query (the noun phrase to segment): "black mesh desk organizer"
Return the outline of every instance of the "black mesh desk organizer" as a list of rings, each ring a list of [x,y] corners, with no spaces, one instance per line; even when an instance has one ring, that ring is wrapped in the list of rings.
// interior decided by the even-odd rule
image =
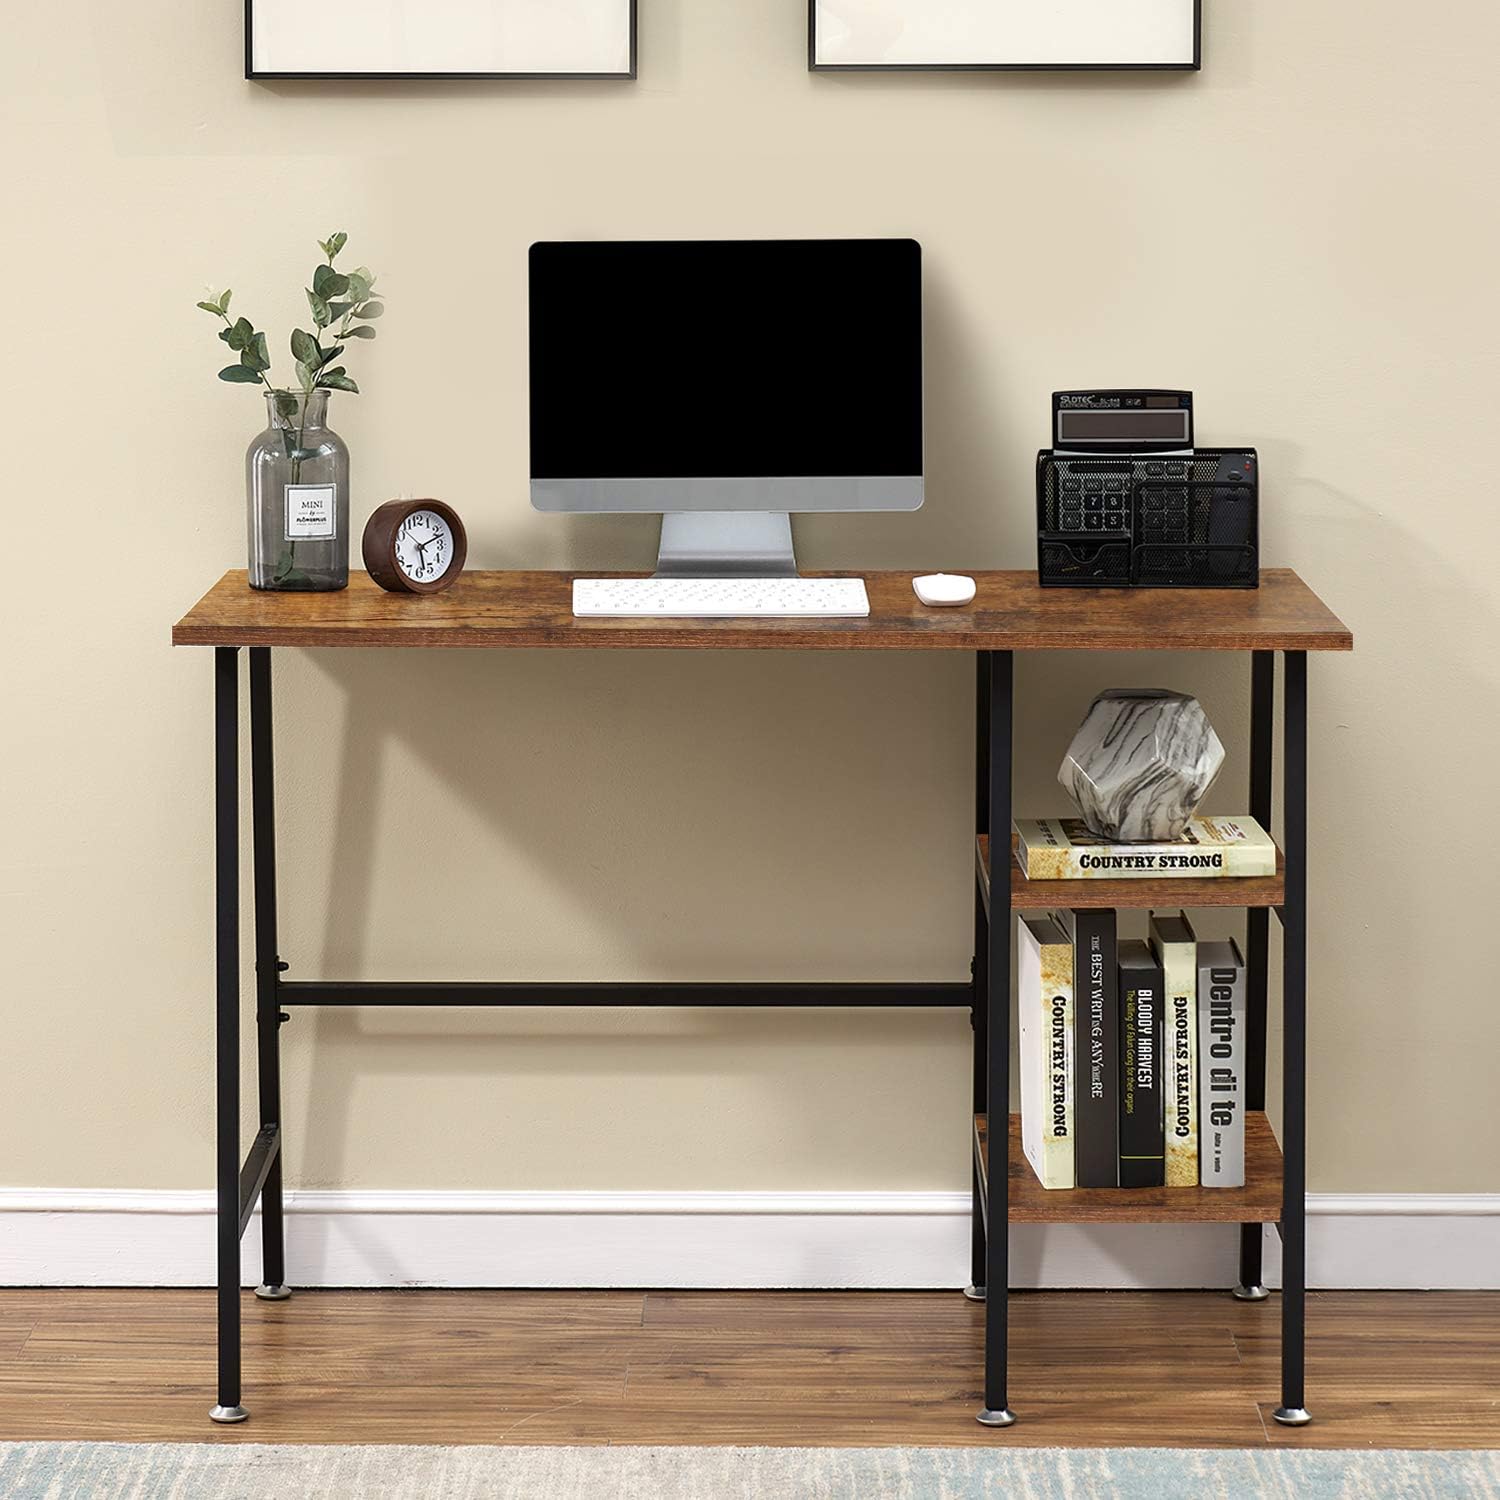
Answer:
[[[1254,449],[1198,449],[1190,454],[1073,455],[1044,450],[1037,456],[1038,576],[1043,586],[1161,586],[1251,588],[1258,586],[1258,460]]]

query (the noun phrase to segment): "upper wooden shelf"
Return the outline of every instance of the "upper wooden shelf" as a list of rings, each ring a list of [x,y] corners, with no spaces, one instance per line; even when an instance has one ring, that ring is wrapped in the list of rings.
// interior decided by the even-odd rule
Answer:
[[[1010,862],[1012,910],[1056,910],[1064,908],[1117,908],[1136,909],[1186,907],[1280,907],[1285,901],[1285,868],[1283,855],[1278,847],[1276,875],[1260,877],[1207,877],[1170,876],[1153,878],[1029,880],[1013,857]],[[976,840],[976,870],[986,910],[989,906],[991,878],[988,837],[981,835]]]
[[[1269,568],[1257,590],[1126,589],[1042,589],[1033,571],[977,572],[977,598],[964,609],[924,607],[912,594],[912,572],[882,571],[809,576],[863,576],[867,583],[873,613],[863,619],[575,619],[571,612],[571,582],[575,576],[644,576],[553,571],[471,572],[439,596],[392,595],[376,587],[364,572],[352,573],[347,590],[324,593],[252,591],[242,570],[229,572],[172,628],[175,645],[342,647],[837,649],[929,650],[1352,650],[1352,634],[1291,570]]]
[[[1283,1156],[1264,1112],[1250,1110],[1246,1115],[1246,1184],[1241,1188],[1184,1187],[1045,1189],[1040,1183],[1023,1153],[1019,1114],[1010,1115],[1008,1174],[1009,1219],[1011,1223],[1118,1222],[1142,1223],[1193,1222],[1267,1223],[1279,1221],[1282,1210]],[[983,1185],[987,1190],[989,1161],[987,1116],[975,1116],[975,1148]]]

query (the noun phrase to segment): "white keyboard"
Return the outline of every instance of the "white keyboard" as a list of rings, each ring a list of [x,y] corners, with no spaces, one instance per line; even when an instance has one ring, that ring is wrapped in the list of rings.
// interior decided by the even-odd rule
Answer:
[[[575,579],[573,583],[573,615],[580,617],[602,616],[702,618],[717,617],[862,617],[870,615],[868,596],[862,579],[787,578],[661,579]]]

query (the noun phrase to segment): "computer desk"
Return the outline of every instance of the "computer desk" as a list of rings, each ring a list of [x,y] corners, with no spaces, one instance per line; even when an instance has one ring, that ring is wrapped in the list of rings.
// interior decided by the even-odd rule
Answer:
[[[253,592],[242,570],[226,574],[173,628],[174,645],[214,647],[216,930],[218,1400],[214,1420],[241,1421],[240,1243],[257,1201],[262,1207],[264,1298],[285,1297],[279,1028],[296,1006],[959,1006],[969,1009],[974,1029],[972,1298],[1008,1284],[1008,1228],[1011,1222],[1234,1222],[1242,1225],[1237,1296],[1261,1299],[1261,1225],[1276,1222],[1283,1240],[1281,1421],[1308,1421],[1304,1405],[1307,653],[1352,650],[1352,635],[1292,571],[1264,570],[1259,590],[1040,589],[1033,572],[980,572],[974,602],[960,609],[925,608],[913,596],[910,572],[866,572],[872,613],[861,619],[574,619],[568,571],[474,572],[437,597],[385,594],[360,573],[336,593]],[[295,647],[337,648],[961,651],[976,658],[974,952],[971,984],[665,984],[391,983],[286,978],[277,938],[271,651]],[[1248,997],[1247,1180],[1244,1189],[1041,1190],[1021,1154],[1010,1104],[1012,910],[1083,906],[1245,907]],[[1027,882],[1010,859],[1010,880],[991,881],[990,849],[1010,846],[1014,653],[1052,650],[1250,652],[1250,711],[1249,813],[1271,828],[1275,653],[1284,660],[1283,866],[1270,878]],[[248,653],[259,1131],[242,1164],[240,1157],[240,1071],[238,655]],[[1264,1117],[1269,914],[1274,909],[1283,926],[1283,1121],[1279,1146]],[[982,1423],[1008,1426],[1006,1297],[986,1298]],[[988,1172],[988,1119],[1010,1120],[1008,1171]]]

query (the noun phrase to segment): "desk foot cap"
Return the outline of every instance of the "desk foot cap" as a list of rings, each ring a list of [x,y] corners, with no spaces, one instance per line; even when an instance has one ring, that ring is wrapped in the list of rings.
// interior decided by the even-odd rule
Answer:
[[[238,1405],[230,1406],[216,1405],[211,1408],[209,1415],[212,1422],[223,1424],[233,1424],[245,1421],[249,1415],[248,1411],[242,1406]]]
[[[1311,1414],[1304,1408],[1294,1408],[1278,1407],[1273,1413],[1274,1418],[1277,1422],[1287,1426],[1299,1426],[1306,1425],[1312,1421]]]
[[[963,1290],[963,1295],[969,1301],[983,1303],[986,1299],[986,1289],[982,1286],[968,1285]]]
[[[1267,1299],[1269,1295],[1267,1288],[1262,1284],[1249,1285],[1238,1285],[1231,1291],[1235,1299],[1248,1302],[1259,1302]]]
[[[291,1289],[283,1284],[274,1285],[261,1284],[255,1288],[255,1296],[261,1300],[272,1301],[288,1300],[292,1294]]]
[[[991,1427],[1007,1427],[1015,1423],[1016,1417],[1007,1407],[996,1410],[985,1408],[978,1413],[976,1418],[979,1423]]]

